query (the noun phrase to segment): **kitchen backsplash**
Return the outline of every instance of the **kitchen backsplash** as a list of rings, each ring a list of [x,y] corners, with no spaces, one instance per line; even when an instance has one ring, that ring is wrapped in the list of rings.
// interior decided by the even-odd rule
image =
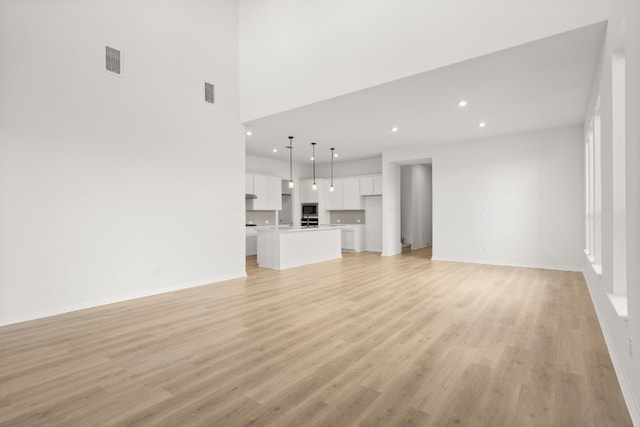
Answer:
[[[350,210],[348,211],[330,211],[330,224],[365,224],[365,210]]]
[[[246,211],[246,224],[267,225],[275,225],[276,218],[275,211]]]
[[[350,210],[348,211],[331,211],[329,220],[331,224],[365,224],[365,210]],[[267,225],[275,225],[276,216],[274,211],[246,211],[246,224]]]

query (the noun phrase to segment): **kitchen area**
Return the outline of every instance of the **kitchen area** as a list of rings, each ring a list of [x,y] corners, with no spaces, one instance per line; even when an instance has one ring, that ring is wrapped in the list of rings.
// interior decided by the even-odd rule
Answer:
[[[294,180],[257,173],[247,173],[245,193],[246,207],[246,257],[257,257],[258,267],[282,269],[333,259],[340,258],[343,251],[360,252],[364,251],[381,252],[382,216],[382,183],[381,174]]]

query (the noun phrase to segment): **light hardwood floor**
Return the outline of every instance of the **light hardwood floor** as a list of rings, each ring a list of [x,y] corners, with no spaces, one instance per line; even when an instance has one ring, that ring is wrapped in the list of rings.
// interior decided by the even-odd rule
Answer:
[[[260,269],[249,259],[247,278],[82,311],[0,328],[0,426],[200,425],[207,426],[453,426],[631,426],[630,420],[583,279],[579,273],[430,261],[430,248],[392,257],[381,257],[376,254],[345,254],[343,259],[282,271]]]

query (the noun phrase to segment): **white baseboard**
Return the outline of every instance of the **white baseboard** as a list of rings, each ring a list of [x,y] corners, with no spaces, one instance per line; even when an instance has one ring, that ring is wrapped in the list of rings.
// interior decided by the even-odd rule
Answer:
[[[208,285],[215,283],[238,278],[246,277],[246,273],[238,275],[230,275],[217,277],[210,280],[186,283],[169,287],[155,288],[139,292],[88,301],[80,303],[60,307],[56,307],[41,311],[22,314],[20,315],[4,317],[0,318],[0,326],[4,326],[57,315],[110,304],[171,292],[179,290]]]
[[[607,326],[602,320],[604,317],[600,310],[598,302],[592,293],[592,287],[588,285],[588,280],[585,274],[585,281],[597,316],[614,369],[629,413],[634,426],[640,426],[640,406],[634,392],[619,355],[614,344],[611,334]]]
[[[618,354],[615,348],[611,343],[611,340],[609,332],[601,323],[601,327],[605,340],[621,389],[628,410],[633,424],[635,426],[640,426],[640,407],[637,400]]]
[[[439,261],[455,262],[476,264],[493,265],[498,266],[515,267],[530,268],[552,270],[576,272],[581,272],[583,271],[582,267],[555,265],[528,263],[515,263],[474,259],[456,258],[450,259],[432,257],[432,260]]]

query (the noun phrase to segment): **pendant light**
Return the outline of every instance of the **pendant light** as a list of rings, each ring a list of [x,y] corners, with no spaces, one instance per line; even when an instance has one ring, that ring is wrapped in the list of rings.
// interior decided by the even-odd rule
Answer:
[[[313,174],[313,179],[312,190],[317,190],[316,177],[316,168],[315,151],[315,147],[316,143],[312,141],[311,146],[312,144],[312,154]]]
[[[335,148],[333,146],[331,149],[330,147],[331,153],[331,172],[330,191],[332,192],[334,191],[333,180],[333,166],[334,152]]]
[[[288,148],[290,152],[290,178],[288,187],[293,189],[294,185],[292,171],[292,158],[293,142],[292,142],[294,137],[293,136],[289,136],[290,144],[289,142],[289,146],[285,147]]]

